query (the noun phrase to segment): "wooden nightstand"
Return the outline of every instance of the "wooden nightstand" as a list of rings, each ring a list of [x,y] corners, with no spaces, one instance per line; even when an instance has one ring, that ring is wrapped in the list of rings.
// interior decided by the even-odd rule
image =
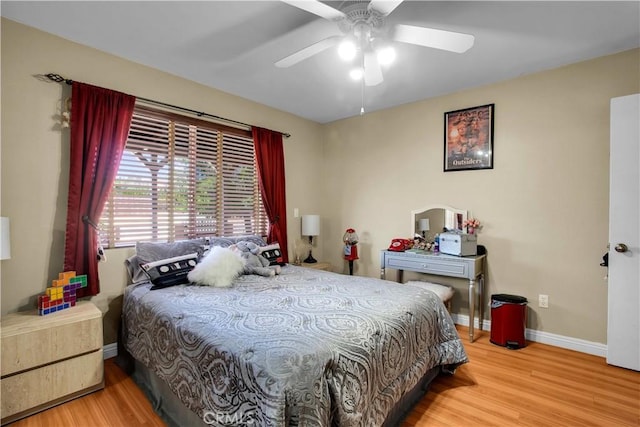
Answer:
[[[35,311],[12,313],[1,318],[1,421],[3,425],[104,387],[102,312],[90,302],[81,301],[74,307],[52,314],[40,316]]]
[[[308,263],[304,263],[304,262],[300,265],[307,268],[310,268],[327,271],[332,271],[332,267],[330,263],[326,262]]]

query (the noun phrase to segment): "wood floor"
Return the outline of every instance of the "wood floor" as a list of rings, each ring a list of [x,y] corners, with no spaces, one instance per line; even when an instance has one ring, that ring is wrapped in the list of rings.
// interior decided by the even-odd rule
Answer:
[[[532,342],[521,350],[510,350],[491,344],[487,332],[480,332],[480,336],[472,345],[468,341],[466,328],[458,327],[471,362],[463,366],[452,376],[439,377],[422,400],[407,417],[402,427],[419,426],[640,426],[640,373],[610,366],[601,358]],[[112,358],[105,362],[105,389],[11,424],[12,427],[32,427],[163,426],[143,394],[115,363]]]

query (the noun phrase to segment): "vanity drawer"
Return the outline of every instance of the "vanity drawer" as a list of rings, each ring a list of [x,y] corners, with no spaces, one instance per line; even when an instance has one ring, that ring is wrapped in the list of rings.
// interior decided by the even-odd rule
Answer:
[[[412,256],[387,256],[387,261],[385,267],[401,270],[408,270],[416,272],[453,277],[465,278],[469,278],[469,263],[462,260],[440,258],[436,256],[410,257]]]

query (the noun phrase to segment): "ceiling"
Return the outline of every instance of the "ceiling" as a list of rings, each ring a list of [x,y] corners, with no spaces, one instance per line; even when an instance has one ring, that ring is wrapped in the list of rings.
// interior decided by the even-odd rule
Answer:
[[[363,102],[361,82],[355,82],[347,76],[351,65],[339,59],[334,49],[327,50],[288,68],[277,68],[275,62],[321,39],[341,33],[337,24],[280,1],[67,1],[3,1],[0,10],[2,16],[82,44],[321,123],[359,115]],[[640,1],[582,1],[558,2],[412,1],[406,0],[385,18],[387,27],[399,23],[465,33],[475,35],[474,47],[462,54],[396,42],[397,58],[394,64],[383,70],[384,83],[364,88],[364,110],[369,112],[455,92],[638,47],[640,43]],[[337,8],[353,2],[324,2]],[[58,70],[33,70],[44,73]]]

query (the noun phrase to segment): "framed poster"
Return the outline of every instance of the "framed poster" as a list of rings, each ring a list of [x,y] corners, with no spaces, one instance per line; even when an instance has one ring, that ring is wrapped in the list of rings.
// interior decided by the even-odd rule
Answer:
[[[448,112],[444,114],[445,127],[444,144],[444,172],[451,171],[489,169],[493,169],[493,139],[494,103],[481,106]]]

